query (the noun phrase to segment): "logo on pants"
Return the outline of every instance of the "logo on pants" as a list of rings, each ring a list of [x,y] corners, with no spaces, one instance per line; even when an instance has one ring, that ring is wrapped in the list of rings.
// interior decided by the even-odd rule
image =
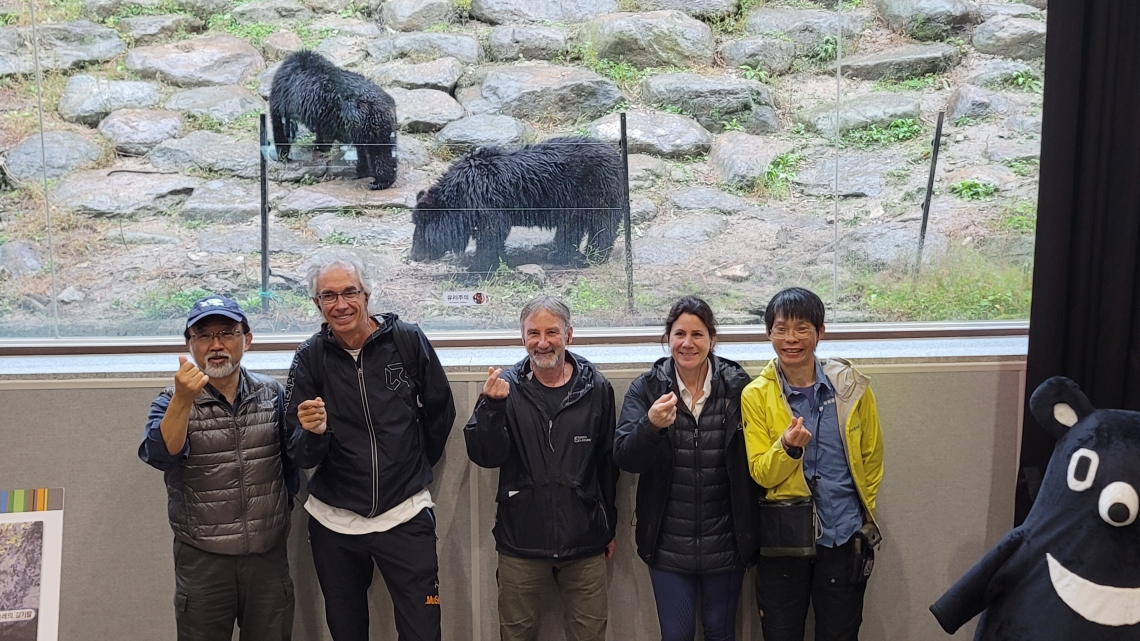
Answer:
[[[436,606],[440,605],[439,596],[437,595],[428,595],[426,598],[425,605],[436,605]]]

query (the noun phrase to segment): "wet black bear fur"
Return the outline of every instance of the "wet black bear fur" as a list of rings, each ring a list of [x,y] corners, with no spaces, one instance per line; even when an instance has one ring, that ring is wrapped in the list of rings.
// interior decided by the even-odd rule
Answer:
[[[291,144],[296,136],[298,122],[315,133],[317,150],[324,153],[334,141],[354,144],[357,152],[357,178],[372,177],[369,189],[387,189],[396,180],[395,134],[397,123],[394,99],[383,90],[363,76],[339,68],[317,53],[310,51],[299,51],[286,57],[273,77],[269,101],[274,141],[281,161],[288,160]]]
[[[476,250],[470,271],[488,271],[497,267],[512,225],[557,229],[550,263],[579,265],[607,260],[615,241],[625,196],[621,158],[610,145],[586,137],[563,137],[525,146],[515,152],[496,147],[483,147],[456,161],[430,189],[419,192],[413,218],[415,227],[410,258],[415,261],[436,260],[449,251],[462,256],[472,236],[476,241]],[[587,240],[585,256],[578,250],[584,236]]]

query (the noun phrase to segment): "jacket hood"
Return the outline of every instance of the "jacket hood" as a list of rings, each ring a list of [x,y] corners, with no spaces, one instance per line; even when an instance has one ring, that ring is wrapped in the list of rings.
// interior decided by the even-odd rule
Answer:
[[[723,380],[728,385],[728,389],[739,393],[751,381],[751,377],[742,366],[734,361],[720,357],[715,354],[709,354],[714,365],[713,374],[713,381]],[[671,389],[676,378],[673,358],[668,356],[657,360],[651,368],[649,376],[660,385],[660,389],[666,388]]]
[[[831,357],[831,358],[818,359],[822,369],[834,388],[837,396],[840,400],[849,401],[861,394],[869,384],[869,378],[854,368],[850,362],[841,358]],[[779,383],[779,378],[776,359],[772,359],[765,367],[759,375],[762,378]]]
[[[592,363],[568,350],[564,353],[574,362],[577,375],[572,388],[568,396],[568,402],[573,402],[592,389],[596,374],[595,368]],[[529,355],[511,367],[510,373],[516,383],[523,380],[529,380],[532,376],[531,359]]]

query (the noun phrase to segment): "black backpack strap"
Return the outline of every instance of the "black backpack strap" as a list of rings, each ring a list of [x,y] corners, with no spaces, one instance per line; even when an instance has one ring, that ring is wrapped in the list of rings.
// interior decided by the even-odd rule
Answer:
[[[324,339],[322,335],[322,331],[318,330],[310,339],[312,346],[310,366],[310,376],[315,385],[316,392],[316,396],[323,397],[323,387],[325,376],[325,352]]]

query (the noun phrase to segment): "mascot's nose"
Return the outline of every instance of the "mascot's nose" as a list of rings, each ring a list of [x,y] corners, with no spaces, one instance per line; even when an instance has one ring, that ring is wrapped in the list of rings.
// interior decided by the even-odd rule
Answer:
[[[1102,491],[1099,498],[1099,512],[1102,519],[1111,526],[1122,527],[1129,525],[1135,521],[1140,510],[1140,498],[1135,490],[1130,484],[1118,481],[1109,484]]]

